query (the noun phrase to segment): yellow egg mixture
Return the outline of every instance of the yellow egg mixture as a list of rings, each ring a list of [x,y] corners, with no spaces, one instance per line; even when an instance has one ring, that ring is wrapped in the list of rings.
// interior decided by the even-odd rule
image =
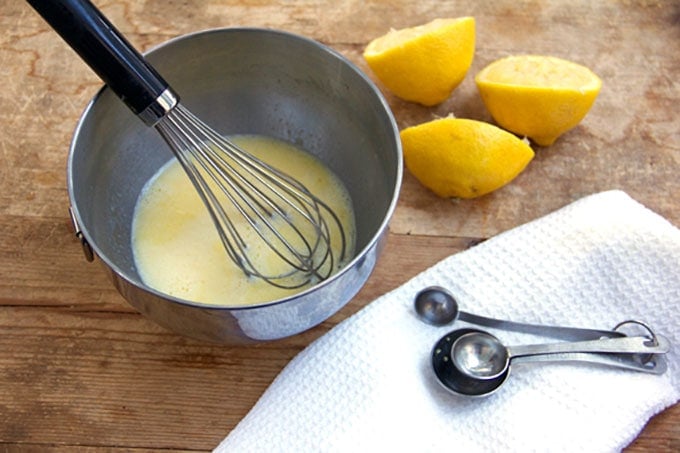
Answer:
[[[135,264],[144,283],[159,291],[185,300],[216,305],[245,305],[274,300],[294,294],[296,290],[277,288],[258,278],[248,277],[229,258],[205,206],[179,163],[174,158],[146,183],[137,202],[132,225],[132,245]],[[355,222],[350,196],[340,180],[316,158],[286,142],[262,136],[243,135],[230,137],[231,141],[267,163],[297,179],[336,213],[345,231],[347,242],[344,262],[336,262],[335,272],[353,256],[355,237]],[[339,230],[331,229],[331,241],[334,257],[340,257],[342,243]],[[240,216],[233,216],[234,223],[246,221]]]

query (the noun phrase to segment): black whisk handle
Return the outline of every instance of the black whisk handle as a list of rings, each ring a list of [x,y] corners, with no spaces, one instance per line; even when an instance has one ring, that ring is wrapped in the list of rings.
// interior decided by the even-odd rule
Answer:
[[[26,0],[80,56],[127,105],[136,114],[148,124],[153,124],[164,115],[164,111],[171,109],[177,101],[176,96],[169,89],[169,85],[158,73],[95,6],[88,0]]]

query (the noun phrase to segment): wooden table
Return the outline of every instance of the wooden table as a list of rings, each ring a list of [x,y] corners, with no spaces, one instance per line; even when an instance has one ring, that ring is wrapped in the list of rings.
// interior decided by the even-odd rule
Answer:
[[[196,342],[167,332],[139,315],[111,287],[99,265],[86,263],[69,224],[65,172],[68,146],[77,118],[101,83],[23,1],[0,0],[0,328],[0,451],[210,450],[237,424],[287,362],[309,343],[378,296],[394,288],[441,259],[476,242],[543,215],[585,195],[617,187],[680,226],[680,137],[679,133],[680,5],[677,1],[505,0],[474,1],[404,0],[359,2],[346,0],[267,1],[207,0],[192,2],[113,0],[96,2],[138,48],[145,49],[178,35],[210,27],[251,26],[278,28],[306,35],[334,47],[368,72],[360,54],[369,40],[389,30],[424,23],[436,17],[471,15],[477,19],[477,51],[470,74],[448,101],[435,108],[422,108],[386,95],[401,128],[453,112],[457,116],[491,121],[471,81],[474,74],[492,60],[513,53],[554,54],[590,66],[605,81],[601,95],[585,120],[551,147],[538,149],[536,159],[510,186],[478,200],[454,202],[436,198],[406,173],[398,209],[392,219],[387,248],[368,284],[341,312],[311,331],[286,340],[249,347],[226,347]],[[680,451],[680,406],[674,406],[653,418],[629,451]]]

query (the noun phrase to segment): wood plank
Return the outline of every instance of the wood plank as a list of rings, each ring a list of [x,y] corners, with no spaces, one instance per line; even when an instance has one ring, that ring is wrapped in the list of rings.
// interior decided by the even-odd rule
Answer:
[[[0,299],[0,336],[3,345],[0,352],[0,445],[21,446],[38,440],[48,445],[164,449],[210,449],[237,424],[288,361],[309,343],[366,304],[448,255],[464,248],[474,241],[468,239],[415,237],[390,235],[385,253],[399,251],[393,259],[380,261],[369,282],[347,307],[317,328],[286,340],[246,347],[229,347],[207,344],[187,339],[166,331],[133,312],[103,311],[98,305],[32,306],[9,304]]]

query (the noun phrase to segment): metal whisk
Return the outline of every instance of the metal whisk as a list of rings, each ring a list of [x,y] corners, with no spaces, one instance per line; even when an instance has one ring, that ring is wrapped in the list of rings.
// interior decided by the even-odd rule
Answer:
[[[346,254],[346,233],[337,214],[296,179],[274,168],[240,148],[213,130],[179,103],[179,97],[151,65],[143,58],[89,0],[26,0],[40,14],[146,125],[155,128],[168,144],[193,184],[208,210],[229,257],[248,276],[259,278],[274,286],[293,289],[328,278]],[[258,242],[270,251],[265,259],[252,256],[253,242]],[[340,239],[338,257],[331,246],[334,231]]]

